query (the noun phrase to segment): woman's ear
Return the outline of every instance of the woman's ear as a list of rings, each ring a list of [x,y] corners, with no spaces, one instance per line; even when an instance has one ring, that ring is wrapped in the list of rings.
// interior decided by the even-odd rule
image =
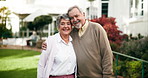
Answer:
[[[58,32],[59,31],[59,27],[57,27]]]

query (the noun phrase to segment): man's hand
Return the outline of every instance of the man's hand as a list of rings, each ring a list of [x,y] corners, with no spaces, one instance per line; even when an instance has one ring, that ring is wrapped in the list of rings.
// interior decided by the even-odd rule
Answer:
[[[46,50],[47,49],[47,45],[46,42],[43,42],[42,45],[42,50]]]

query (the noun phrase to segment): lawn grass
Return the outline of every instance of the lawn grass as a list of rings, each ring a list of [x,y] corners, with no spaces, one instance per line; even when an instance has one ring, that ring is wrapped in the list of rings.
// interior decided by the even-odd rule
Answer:
[[[36,77],[37,73],[37,66],[39,58],[40,52],[33,51],[27,50],[20,50],[4,49],[0,49],[0,78],[36,78],[37,76]]]

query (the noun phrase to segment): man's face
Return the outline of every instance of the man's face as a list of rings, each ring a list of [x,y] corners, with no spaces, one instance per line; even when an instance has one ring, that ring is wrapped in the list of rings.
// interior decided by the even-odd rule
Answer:
[[[70,10],[68,14],[71,20],[72,25],[76,27],[78,29],[79,29],[84,25],[85,21],[85,17],[84,13],[82,13],[76,8],[72,9],[71,12]]]

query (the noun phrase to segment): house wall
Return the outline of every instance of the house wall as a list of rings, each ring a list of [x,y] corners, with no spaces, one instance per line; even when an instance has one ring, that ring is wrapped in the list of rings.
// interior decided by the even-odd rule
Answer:
[[[143,20],[139,21],[131,22],[127,28],[127,32],[125,33],[130,34],[134,35],[132,36],[137,36],[139,33],[144,36],[148,36],[148,21],[144,21]]]
[[[122,32],[126,34],[130,35],[128,34],[133,34],[133,36],[137,36],[138,33],[142,34],[140,35],[148,36],[148,0],[143,0],[143,8],[144,14],[142,17],[140,14],[140,9],[136,10],[138,11],[138,15],[136,16],[135,14],[132,18],[131,15],[133,9],[129,8],[131,7],[130,0],[109,0],[109,7],[108,11],[109,10],[108,14],[110,14],[107,16],[111,17],[115,17],[116,19],[117,25],[119,28],[119,30],[124,31]],[[141,4],[138,4],[138,7],[141,8]],[[141,0],[139,0],[140,3]]]
[[[127,22],[129,22],[128,25],[127,27],[126,25],[127,29],[126,27],[127,31],[126,33],[129,34],[133,34],[133,36],[137,36],[138,32],[139,33],[144,36],[148,36],[148,0],[143,0],[143,9],[144,13],[142,17],[140,14],[141,6],[140,4],[141,4],[141,3],[138,5],[140,8],[139,10],[138,8],[139,14],[139,15],[128,19],[130,20]]]
[[[115,17],[116,19],[117,25],[122,32],[123,30],[125,29],[121,26],[126,23],[129,18],[129,0],[110,0],[109,3],[109,14],[108,12],[109,15],[107,16],[111,17]]]

